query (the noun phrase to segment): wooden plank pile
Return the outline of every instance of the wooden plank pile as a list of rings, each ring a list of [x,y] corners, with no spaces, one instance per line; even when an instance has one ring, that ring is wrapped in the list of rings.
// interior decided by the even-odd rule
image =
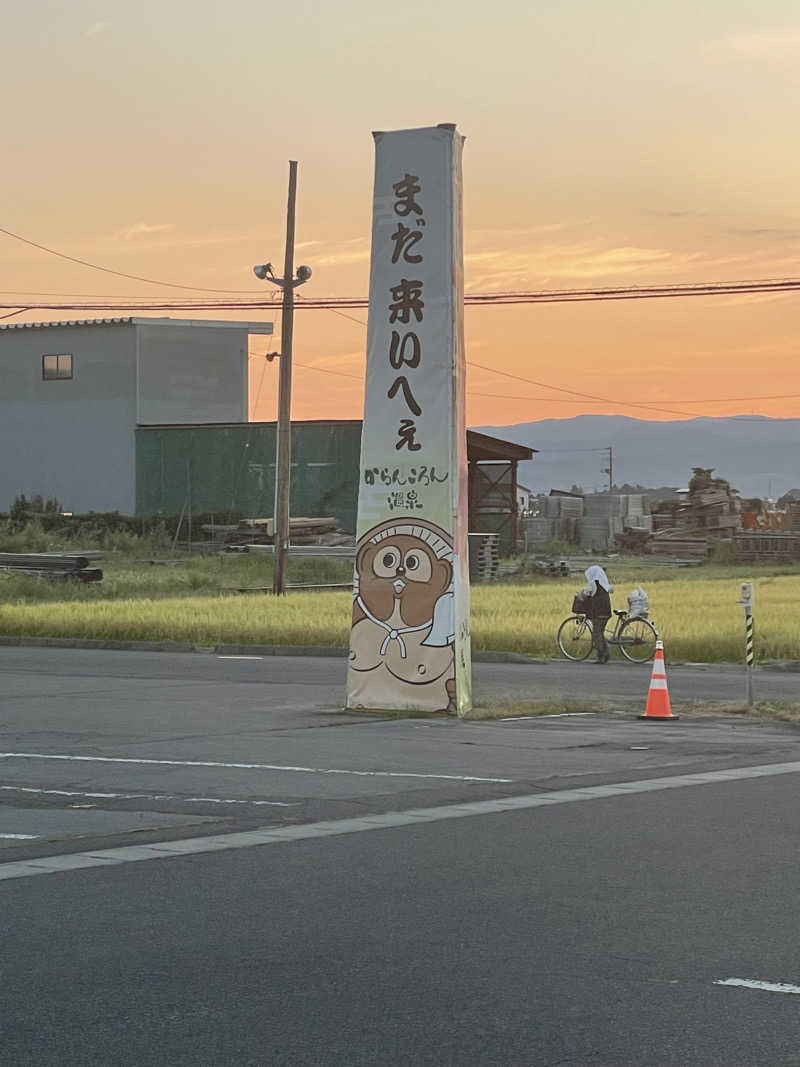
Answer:
[[[689,491],[686,509],[680,514],[685,525],[712,540],[731,536],[741,525],[739,503],[727,480],[713,477],[713,469],[694,468],[692,477],[689,482]]]
[[[653,515],[654,538],[649,543],[650,552],[659,555],[678,555],[693,558],[706,558],[712,545],[723,539],[730,540],[741,527],[740,501],[727,480],[713,476],[713,469],[695,467],[691,478],[686,502]]]
[[[653,555],[693,559],[704,559],[708,557],[710,546],[709,541],[703,537],[690,537],[677,531],[666,531],[653,537],[648,544],[649,550]]]
[[[342,531],[335,517],[290,517],[290,544],[294,546],[335,546],[350,545],[354,543],[353,536]],[[274,518],[243,518],[236,527],[228,528],[224,538],[226,544],[231,545],[264,544],[273,544],[275,532]]]
[[[81,554],[59,553],[0,553],[0,570],[15,571],[52,580],[69,578],[84,582],[100,581],[103,577],[103,571],[89,566],[90,562],[102,558],[102,552],[90,552]]]
[[[736,562],[759,561],[790,561],[800,559],[800,530],[798,533],[784,532],[738,532],[733,540]]]

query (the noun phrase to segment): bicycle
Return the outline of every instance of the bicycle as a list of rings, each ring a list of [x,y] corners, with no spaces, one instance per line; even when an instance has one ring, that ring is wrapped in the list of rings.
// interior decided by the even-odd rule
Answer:
[[[605,634],[608,645],[618,647],[627,660],[637,663],[646,663],[652,659],[658,637],[654,624],[640,616],[629,616],[625,610],[614,610],[616,621],[612,635]],[[574,661],[582,661],[588,657],[593,647],[593,632],[591,619],[583,614],[575,614],[564,620],[559,627],[557,634],[557,643],[562,654],[568,659]]]

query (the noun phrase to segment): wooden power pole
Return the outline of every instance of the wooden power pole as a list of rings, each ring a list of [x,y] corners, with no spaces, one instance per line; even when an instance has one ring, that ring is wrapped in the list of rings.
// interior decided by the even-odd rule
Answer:
[[[282,288],[282,303],[281,344],[279,368],[279,388],[276,442],[276,471],[274,517],[274,560],[273,593],[280,596],[285,590],[285,576],[290,537],[291,416],[292,354],[294,304],[294,258],[297,161],[289,161],[289,171],[285,255]]]

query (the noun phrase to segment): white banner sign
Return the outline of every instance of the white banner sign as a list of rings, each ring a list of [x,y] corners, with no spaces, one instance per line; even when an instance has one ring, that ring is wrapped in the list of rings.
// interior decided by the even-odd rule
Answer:
[[[451,125],[375,134],[376,152],[365,407],[362,437],[353,615],[346,703],[351,708],[442,710],[464,714],[471,708],[471,682],[467,540],[467,467],[464,413],[463,272],[461,190],[462,138]]]

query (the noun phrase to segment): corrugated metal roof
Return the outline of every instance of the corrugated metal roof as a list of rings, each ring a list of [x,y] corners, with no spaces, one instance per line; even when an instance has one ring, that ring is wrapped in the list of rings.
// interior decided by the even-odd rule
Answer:
[[[0,329],[4,330],[15,329],[35,329],[53,327],[64,327],[119,324],[129,324],[134,321],[132,317],[112,318],[39,322],[13,323],[0,324]]]
[[[35,329],[127,324],[142,325],[202,326],[213,327],[246,329],[251,333],[268,335],[274,332],[274,324],[270,322],[257,322],[238,320],[214,320],[132,317],[107,318],[53,321],[48,322],[0,323],[0,330],[12,330]]]

